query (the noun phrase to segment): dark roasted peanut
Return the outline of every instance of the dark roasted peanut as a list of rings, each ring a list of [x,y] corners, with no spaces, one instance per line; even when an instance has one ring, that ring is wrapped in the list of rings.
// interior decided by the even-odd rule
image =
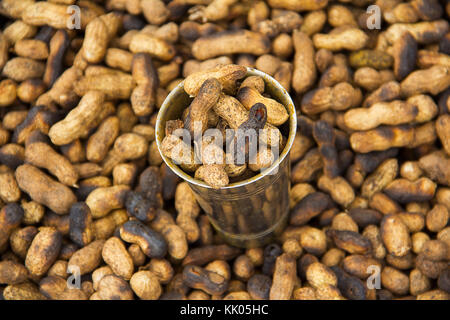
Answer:
[[[149,228],[143,224],[137,221],[127,221],[120,229],[120,235],[123,240],[127,242],[138,244],[144,254],[151,258],[163,258],[167,251],[167,244],[162,235],[155,231]]]
[[[321,153],[323,165],[324,174],[330,178],[334,178],[339,175],[340,170],[338,161],[338,155],[337,150],[335,146],[335,133],[332,127],[325,121],[320,120],[315,123],[313,129],[313,136],[316,142],[319,146],[319,152]]]
[[[371,244],[369,240],[365,237],[355,232],[351,231],[329,230],[330,235],[337,247],[338,247],[352,254],[363,254],[371,250]]]
[[[435,194],[436,184],[428,178],[420,178],[414,182],[404,179],[397,179],[393,181],[385,187],[384,191],[389,197],[401,203],[406,203],[414,201],[427,201],[431,199]]]
[[[91,242],[94,237],[94,233],[92,215],[89,207],[83,202],[80,202],[73,205],[70,210],[70,229],[69,234],[72,241],[81,246],[85,246]]]
[[[302,200],[298,202],[296,206],[292,209],[291,214],[290,223],[294,225],[301,225],[307,223],[311,219],[323,212],[326,209],[330,207],[331,201],[330,197],[323,193],[319,192],[315,192],[305,196]]]
[[[147,198],[144,193],[140,192],[129,191],[126,195],[125,202],[125,207],[127,208],[127,212],[141,221],[145,222],[149,222],[155,217],[158,206],[156,199]]]
[[[229,260],[233,259],[240,253],[239,249],[225,245],[211,245],[213,246],[208,246],[191,250],[190,250],[188,254],[185,258],[182,263],[184,265],[192,264],[193,265],[203,265],[211,261],[216,260]]]
[[[212,295],[219,295],[223,293],[227,290],[228,285],[228,281],[222,276],[214,272],[206,270],[198,266],[190,265],[186,265],[183,270],[183,282],[188,286],[195,289],[200,289]]]

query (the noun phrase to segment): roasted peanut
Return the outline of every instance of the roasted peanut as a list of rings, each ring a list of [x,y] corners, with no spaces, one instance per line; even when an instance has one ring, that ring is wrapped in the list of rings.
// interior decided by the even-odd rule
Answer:
[[[163,139],[161,147],[163,154],[173,160],[175,163],[180,164],[183,169],[189,171],[194,171],[198,169],[199,165],[195,163],[195,155],[191,146],[188,145],[176,136],[174,135],[168,135]]]
[[[10,204],[3,206],[0,212],[0,221],[2,228],[0,234],[0,250],[6,248],[4,247],[8,244],[8,240],[10,236],[12,231],[19,226],[24,216],[24,212],[22,208],[18,205],[14,203]]]
[[[21,82],[27,80],[34,78],[40,78],[43,76],[45,69],[45,65],[41,62],[37,61],[27,58],[18,57],[12,59],[7,62],[3,68],[2,73],[5,76],[15,81]]]
[[[269,295],[269,299],[274,300],[287,300],[291,297],[294,286],[296,268],[296,264],[295,259],[288,255],[289,254],[284,253],[276,259],[275,267],[272,284]]]
[[[339,175],[340,169],[337,150],[335,146],[335,142],[336,138],[335,133],[332,127],[325,121],[318,121],[314,124],[313,131],[313,136],[315,140],[319,147],[318,149],[322,157],[323,167],[324,174],[329,177],[334,178]]]
[[[152,272],[148,271],[140,271],[135,273],[130,280],[130,285],[132,289],[141,299],[148,300],[154,300],[158,299],[162,292],[161,287],[157,278]]]
[[[61,75],[63,68],[63,57],[69,45],[70,38],[65,30],[58,30],[53,36],[50,41],[49,46],[49,55],[44,75],[43,80],[46,85],[50,87],[54,84],[57,78]]]
[[[127,280],[128,280],[132,277],[134,269],[133,261],[130,256],[123,243],[120,239],[116,237],[112,237],[105,242],[103,246],[102,252],[102,256],[104,260],[111,268],[115,274]]]
[[[129,48],[132,53],[146,53],[153,57],[157,58],[161,60],[166,61],[171,60],[175,54],[175,50],[173,46],[169,43],[154,36],[144,33],[139,33],[133,36],[129,45]]]
[[[437,119],[436,124],[436,131],[438,136],[447,155],[450,155],[450,116],[448,115],[442,115]]]
[[[188,286],[196,289],[200,289],[210,294],[215,295],[219,295],[225,292],[228,286],[228,281],[222,276],[214,272],[206,270],[200,267],[191,265],[186,265],[183,270],[183,282]]]
[[[12,252],[23,259],[25,259],[27,252],[32,241],[38,232],[36,228],[32,226],[30,226],[20,229],[16,229],[11,233],[10,238],[10,245]]]
[[[393,44],[403,35],[404,31],[408,31],[415,39],[419,43],[431,43],[442,37],[442,35],[446,33],[448,29],[448,22],[444,20],[437,20],[428,22],[427,21],[409,24],[401,23],[396,23],[390,26],[386,31],[386,38],[389,43]]]
[[[62,236],[60,232],[53,228],[49,227],[46,228],[42,228],[38,234],[34,238],[28,250],[27,255],[25,261],[25,265],[32,275],[41,276],[45,274],[54,262],[58,256],[62,241]]]
[[[371,67],[379,70],[388,68],[392,65],[393,59],[390,55],[384,52],[377,50],[360,50],[355,52],[350,55],[349,60],[350,65],[354,68],[365,67]]]
[[[442,230],[447,224],[449,217],[448,209],[443,205],[440,204],[436,204],[426,215],[426,225],[428,229],[429,230],[433,232],[438,232]]]
[[[358,108],[347,111],[344,118],[345,123],[350,129],[357,130],[370,130],[382,124],[389,125],[396,125],[408,123],[414,120],[418,114],[418,110],[415,106],[403,101],[396,100],[388,103],[386,102],[381,102],[373,104],[370,108]]]
[[[144,254],[151,258],[163,258],[167,251],[167,244],[162,235],[147,227],[143,224],[137,221],[129,221],[121,226],[120,231],[120,235],[123,240],[129,242],[133,243],[138,244]],[[169,252],[173,253],[173,250],[171,246]],[[171,244],[173,242],[168,242]]]
[[[190,75],[185,79],[184,86],[184,90],[190,95],[195,96],[199,93],[200,88],[207,79],[214,78],[218,80],[222,86],[224,91],[230,94],[235,93],[237,86],[237,81],[245,76],[246,70],[244,67],[236,65],[228,65],[224,66],[220,66],[213,69],[202,71],[197,72]]]
[[[386,266],[381,273],[381,282],[384,287],[388,289],[392,292],[396,294],[403,295],[409,292],[409,279],[407,275],[396,269],[391,267]]]
[[[371,130],[362,132],[355,132],[350,137],[350,142],[354,150],[358,152],[365,153],[373,151],[379,151],[388,149],[394,147],[401,147],[406,146],[413,142],[414,136],[414,131],[412,127],[407,125],[395,126],[391,127],[385,126],[381,126]]]
[[[73,205],[70,210],[70,238],[76,243],[81,246],[85,246],[93,240],[94,234],[92,216],[89,208],[84,202],[80,202]]]
[[[69,188],[60,183],[55,181],[34,166],[26,164],[17,168],[15,174],[19,187],[25,192],[30,195],[31,198],[37,202],[47,206],[56,213],[60,214],[64,214],[68,212],[71,205],[76,201],[76,197]]]
[[[330,197],[323,193],[319,192],[313,192],[302,198],[295,206],[292,210],[291,214],[290,223],[294,225],[301,225],[307,223],[311,219],[318,215],[331,206],[331,201]]]
[[[328,285],[337,286],[337,278],[333,271],[324,265],[318,262],[310,264],[307,268],[306,273],[306,277],[309,283],[315,288],[319,288]]]
[[[98,287],[98,295],[101,300],[133,300],[133,292],[127,282],[119,277],[115,275],[105,275],[100,281]]]
[[[113,116],[108,118],[102,123],[94,134],[92,134],[88,141],[86,148],[86,156],[89,161],[99,162],[103,160],[107,153],[110,146],[113,144],[119,133],[119,119]]]
[[[76,273],[78,272],[82,275],[89,273],[96,269],[100,264],[102,260],[102,250],[104,246],[105,242],[104,240],[97,240],[92,242],[84,247],[74,252],[69,261],[67,266],[68,272]]]
[[[85,32],[85,36],[81,50],[84,59],[88,62],[94,64],[101,62],[106,54],[109,38],[108,27],[101,18],[97,18],[87,24]]]
[[[107,215],[111,210],[115,209],[124,208],[125,197],[129,187],[124,185],[117,185],[117,186],[98,188],[91,192],[87,198],[86,203],[89,207],[91,211],[93,218],[101,218]]]
[[[78,175],[71,163],[64,157],[53,150],[49,145],[40,142],[36,142],[27,146],[25,149],[25,158],[27,162],[35,166],[47,169],[51,173],[57,177],[60,182],[66,185],[70,186],[74,186],[78,179]]]
[[[353,190],[346,180],[339,176],[335,177],[336,178],[331,178],[323,174],[318,181],[318,187],[323,190],[329,193],[333,199],[335,201],[344,207],[346,207],[355,199],[355,195]]]
[[[215,78],[211,78],[204,81],[199,90],[197,95],[190,105],[188,109],[188,114],[186,119],[183,126],[193,134],[197,132],[202,133],[206,130],[208,122],[208,112],[218,101],[221,90],[221,85],[219,81]],[[198,129],[198,124],[200,126]]]
[[[19,201],[21,193],[15,178],[13,171],[4,165],[0,165],[0,185],[2,185],[2,189],[0,191],[0,199],[7,203]]]
[[[11,261],[2,261],[0,264],[0,283],[9,285],[22,283],[27,279],[28,275],[28,270],[21,264]]]
[[[95,118],[101,107],[104,100],[104,95],[98,91],[90,91],[83,97],[78,106],[67,115],[65,119],[57,123],[50,128],[49,135],[53,143],[57,145],[63,145],[71,142],[80,137],[81,130],[79,129],[90,125],[90,124]]]
[[[156,100],[156,91],[159,84],[159,77],[155,68],[149,55],[144,53],[139,53],[134,55],[132,62],[132,70],[133,78],[137,85],[131,95],[131,101],[133,110],[137,116],[145,116],[150,114],[153,110]]]
[[[259,103],[263,104],[267,109],[267,121],[273,125],[278,126],[286,122],[289,116],[284,106],[275,100],[270,98],[267,98],[261,95],[257,90],[250,87],[241,87],[237,95],[238,100],[249,110],[256,104]]]
[[[450,173],[448,169],[449,160],[442,151],[435,151],[419,159],[419,165],[422,170],[424,170],[429,177],[444,185],[448,185],[448,178],[450,177]]]
[[[401,203],[406,203],[414,201],[426,201],[432,198],[435,194],[436,184],[428,178],[420,178],[413,182],[405,179],[398,179],[391,182],[384,190],[384,191],[388,196]]]
[[[330,109],[338,111],[345,110],[351,107],[355,107],[360,103],[361,97],[361,92],[357,89],[353,88],[349,83],[343,82],[331,87],[326,87],[314,90],[307,93],[303,96],[301,109],[305,113],[309,115],[317,114],[326,111]]]
[[[378,88],[378,89],[374,91],[369,95],[367,97],[364,101],[363,103],[363,107],[368,107],[377,102],[379,102],[390,101],[400,97],[401,89],[399,84],[395,81],[390,81],[383,84]]]
[[[401,92],[403,96],[409,97],[416,94],[425,93],[430,93],[435,95],[446,89],[450,83],[450,78],[449,67],[437,65],[430,68],[422,70],[415,71],[409,74],[401,83]]]
[[[300,234],[300,243],[301,247],[305,249],[305,251],[314,255],[321,255],[326,252],[327,245],[325,232],[319,229],[307,226]]]
[[[246,53],[260,55],[268,53],[270,49],[270,42],[268,38],[261,34],[245,30],[233,31],[219,32],[212,35],[201,37],[194,42],[192,46],[192,52],[195,58],[200,60],[204,60],[218,56],[237,53]]]
[[[369,240],[365,237],[361,235],[356,232],[344,230],[343,231],[337,230],[329,230],[330,235],[337,247],[352,254],[363,254],[371,250],[371,244]]]
[[[363,48],[366,44],[368,40],[368,36],[361,30],[356,28],[351,28],[342,27],[334,29],[330,34],[315,34],[313,37],[313,41],[316,48],[323,49],[327,49],[333,51],[339,51],[343,49],[352,50],[358,50]],[[348,41],[349,38],[352,41]]]
[[[380,229],[383,242],[389,252],[396,256],[404,256],[408,253],[411,248],[411,241],[408,228],[398,216],[388,215],[382,220]]]
[[[361,194],[365,197],[370,199],[374,194],[382,190],[390,183],[394,180],[397,175],[398,171],[398,161],[395,159],[388,159],[381,163],[378,167],[363,183],[361,187]]]
[[[198,239],[199,235],[199,228],[195,220],[200,212],[200,208],[198,204],[194,194],[187,183],[182,182],[176,187],[175,198],[175,207],[178,213],[176,220],[177,224],[184,230],[187,239],[190,243],[194,242]]]
[[[131,75],[118,71],[113,70],[113,72],[108,71],[96,74],[89,74],[86,72],[84,76],[74,83],[74,92],[80,96],[84,96],[91,91],[98,91],[103,93],[107,99],[113,100],[114,99],[127,99],[130,97],[135,84]]]
[[[235,258],[240,252],[238,248],[227,246],[229,245],[210,245],[212,246],[207,246],[190,250],[188,254],[181,264],[186,265],[203,265],[211,261],[216,260],[230,260]]]

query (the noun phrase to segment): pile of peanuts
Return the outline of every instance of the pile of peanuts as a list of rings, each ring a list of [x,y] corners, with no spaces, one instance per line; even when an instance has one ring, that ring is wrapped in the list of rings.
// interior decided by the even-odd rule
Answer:
[[[450,61],[449,2],[436,0],[244,0],[47,0],[0,0],[0,298],[5,299],[321,299],[450,299]],[[216,234],[191,191],[163,162],[155,141],[156,115],[167,94],[189,75],[213,69],[219,70],[230,64],[254,67],[276,78],[290,94],[297,106],[298,131],[291,152],[291,209],[288,226],[278,240],[262,248],[240,249],[227,245]],[[205,79],[192,84],[200,89]]]

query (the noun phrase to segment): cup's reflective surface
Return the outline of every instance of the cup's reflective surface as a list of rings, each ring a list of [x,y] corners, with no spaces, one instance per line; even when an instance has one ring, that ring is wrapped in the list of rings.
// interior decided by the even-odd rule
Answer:
[[[255,75],[263,77],[266,86],[265,91],[285,106],[289,114],[289,120],[279,128],[287,139],[284,147],[278,159],[267,169],[249,179],[237,182],[220,189],[213,189],[202,181],[193,178],[161,153],[162,158],[171,170],[189,184],[202,208],[208,216],[212,225],[224,238],[230,245],[249,248],[263,245],[271,241],[282,232],[286,224],[289,212],[290,170],[289,154],[297,129],[295,107],[287,91],[273,78],[262,72],[251,68],[247,68],[247,76]],[[158,148],[161,152],[160,146],[165,134],[165,124],[166,120],[180,119],[184,110],[192,100],[184,91],[182,82],[170,93],[159,110],[156,126],[156,136]]]

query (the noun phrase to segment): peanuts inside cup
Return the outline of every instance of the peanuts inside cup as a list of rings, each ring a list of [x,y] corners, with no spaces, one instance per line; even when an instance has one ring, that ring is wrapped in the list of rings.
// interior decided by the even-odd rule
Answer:
[[[158,146],[162,156],[168,166],[184,179],[194,177],[196,183],[203,186],[207,185],[215,189],[237,186],[244,181],[253,179],[260,174],[276,174],[277,163],[281,162],[288,152],[293,141],[292,130],[296,128],[295,110],[293,104],[284,88],[268,75],[256,70],[236,65],[226,65],[207,71],[195,73],[189,76],[170,93],[159,112],[156,133]]]
[[[269,76],[257,70],[234,65],[230,65],[205,72],[195,73],[188,77],[171,92],[162,106],[159,113],[156,128],[157,143],[162,156],[167,165],[179,176],[188,183],[199,204],[206,213],[211,223],[222,237],[231,244],[242,247],[254,247],[266,243],[283,230],[289,210],[290,170],[289,154],[297,128],[294,104],[284,88]],[[192,143],[176,136],[176,131],[181,129],[186,133],[200,139]],[[239,136],[240,131],[246,133],[249,128],[254,134],[259,133],[256,139]],[[223,145],[212,142],[217,136],[224,137]],[[200,155],[194,150],[201,140]],[[204,161],[197,163],[199,155]],[[195,125],[191,125],[193,120],[197,119]],[[212,131],[217,134],[207,134]],[[196,96],[192,98],[188,93]]]

